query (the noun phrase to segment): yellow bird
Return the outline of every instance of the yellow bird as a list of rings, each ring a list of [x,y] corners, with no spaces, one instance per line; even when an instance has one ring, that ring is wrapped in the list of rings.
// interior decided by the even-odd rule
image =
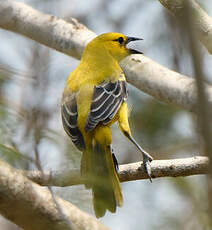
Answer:
[[[143,40],[139,38],[129,37],[119,33],[105,33],[95,38],[87,44],[82,55],[81,61],[75,70],[69,75],[63,95],[61,108],[63,125],[66,132],[79,150],[83,153],[81,161],[81,172],[82,176],[85,180],[85,188],[92,188],[94,209],[96,217],[102,217],[107,210],[115,212],[117,206],[122,206],[123,201],[120,183],[117,173],[118,169],[118,164],[111,147],[112,139],[110,127],[117,120],[122,133],[141,151],[143,157],[144,167],[151,180],[151,170],[149,162],[152,162],[152,157],[138,145],[132,137],[128,121],[128,108],[126,102],[128,95],[127,85],[124,73],[119,65],[119,61],[131,54],[140,54],[141,52],[125,47],[130,41]]]

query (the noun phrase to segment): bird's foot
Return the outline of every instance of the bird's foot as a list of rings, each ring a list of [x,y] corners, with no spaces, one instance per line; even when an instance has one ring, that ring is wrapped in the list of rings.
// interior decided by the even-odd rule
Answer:
[[[143,152],[143,163],[145,171],[147,174],[149,178],[150,182],[152,182],[151,171],[151,167],[150,163],[153,159],[147,152]]]

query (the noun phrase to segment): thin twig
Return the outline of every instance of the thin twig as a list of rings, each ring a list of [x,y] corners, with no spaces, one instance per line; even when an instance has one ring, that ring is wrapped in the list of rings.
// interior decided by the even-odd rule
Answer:
[[[207,174],[208,172],[209,161],[207,157],[197,156],[195,157],[186,158],[167,160],[155,160],[151,162],[152,174],[152,178],[166,177],[170,177],[189,176],[194,175]],[[83,179],[80,174],[80,169],[73,169],[66,171],[47,171],[43,172],[43,176],[40,171],[22,171],[28,178],[39,184],[44,186],[48,185],[55,186],[61,186],[59,187],[68,186],[82,184],[84,183]],[[131,181],[136,180],[144,179],[148,179],[148,177],[144,170],[142,162],[138,162],[134,163],[126,164],[119,166],[119,177],[121,182]]]

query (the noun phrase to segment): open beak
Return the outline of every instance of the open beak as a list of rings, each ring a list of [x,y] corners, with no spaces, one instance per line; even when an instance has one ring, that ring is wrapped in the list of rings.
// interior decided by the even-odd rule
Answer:
[[[127,37],[126,45],[131,42],[133,41],[142,40],[144,39],[140,38],[132,37]],[[129,49],[130,54],[143,54],[143,53],[134,49],[129,48],[128,51]]]

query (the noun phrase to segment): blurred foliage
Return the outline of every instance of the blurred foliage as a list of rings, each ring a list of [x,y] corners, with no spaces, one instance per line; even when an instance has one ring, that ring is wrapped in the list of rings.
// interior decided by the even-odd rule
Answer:
[[[187,178],[176,178],[176,180],[170,180],[170,182],[174,185],[176,190],[180,195],[184,197],[185,201],[190,207],[189,209],[182,214],[184,218],[178,219],[175,218],[177,217],[167,215],[167,225],[169,226],[174,222],[177,224],[172,228],[175,229],[179,229],[180,224],[185,229],[192,229],[197,230],[201,229],[208,230],[210,229],[209,224],[208,216],[206,206],[207,208],[207,201],[205,198],[207,195],[207,191],[201,187],[199,185],[199,181],[200,180],[194,179],[190,180]],[[199,179],[203,180],[203,185],[206,186],[207,182],[206,184],[205,176],[199,176]]]
[[[136,107],[131,113],[130,120],[132,125],[136,127],[136,134],[142,133],[141,134],[147,143],[151,144],[151,148],[153,149],[160,146],[169,144],[171,139],[174,135],[176,139],[176,134],[172,134],[175,130],[173,128],[173,124],[175,117],[175,115],[180,109],[157,101],[152,99],[145,100],[141,106],[136,106],[137,105],[141,104],[137,98],[133,98],[134,103]],[[161,135],[163,138],[161,139]]]
[[[22,169],[27,167],[26,166],[31,159],[29,157],[25,156],[17,151],[15,148],[9,147],[5,145],[1,144],[0,145],[0,154],[2,157],[2,158],[15,167],[22,168]]]

